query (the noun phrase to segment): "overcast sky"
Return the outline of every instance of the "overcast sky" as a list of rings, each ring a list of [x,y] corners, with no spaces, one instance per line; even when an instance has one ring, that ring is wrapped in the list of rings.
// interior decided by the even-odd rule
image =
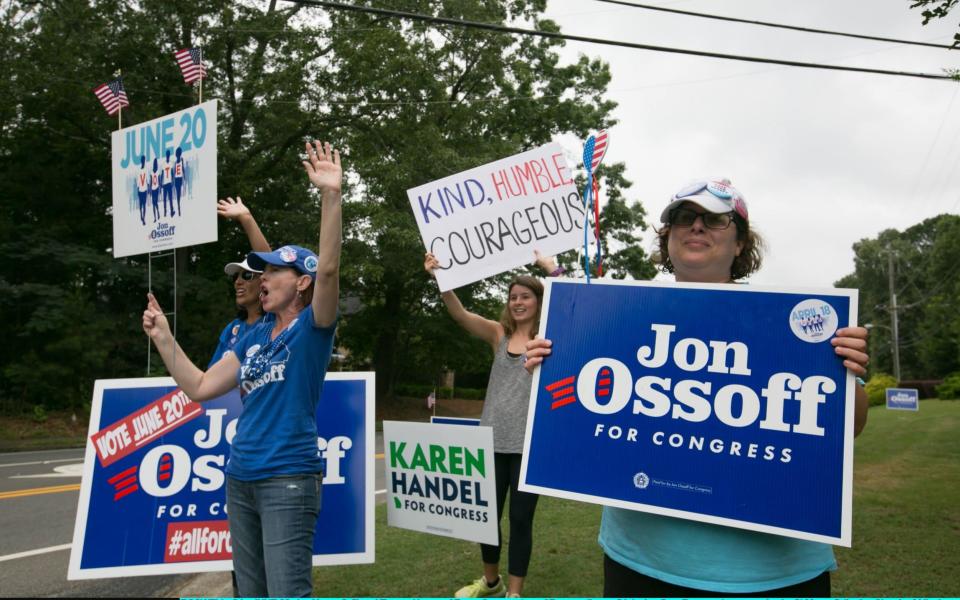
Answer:
[[[607,97],[619,103],[606,161],[623,161],[634,184],[628,197],[642,200],[652,223],[673,193],[688,181],[705,176],[727,176],[747,199],[752,223],[770,242],[763,269],[750,280],[756,284],[828,286],[853,270],[853,243],[890,227],[901,230],[937,214],[960,212],[960,88],[956,82],[774,66],[568,42],[563,55],[571,60],[581,52],[609,62],[613,77]],[[550,0],[547,16],[557,21],[565,33],[724,53],[896,70],[941,73],[943,68],[960,68],[960,52],[804,33],[669,14],[584,0]],[[919,10],[908,10],[909,0],[723,0],[648,1],[659,6],[809,27],[948,44],[960,26],[960,7],[947,19],[922,27]],[[579,155],[577,140],[569,139],[563,145]],[[645,249],[652,247],[652,232],[646,232]]]

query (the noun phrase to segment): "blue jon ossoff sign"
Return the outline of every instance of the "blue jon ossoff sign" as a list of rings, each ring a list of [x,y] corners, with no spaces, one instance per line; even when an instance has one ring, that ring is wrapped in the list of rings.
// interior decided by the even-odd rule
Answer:
[[[886,388],[885,392],[886,398],[886,409],[919,411],[919,393],[917,389],[901,388]]]
[[[549,280],[545,298],[544,337],[553,341],[552,353],[534,376],[520,488],[527,491],[848,546],[851,540],[852,456],[854,382],[829,342],[837,328],[856,323],[856,290],[816,290],[700,284]]]
[[[225,468],[242,406],[238,390],[202,404],[193,403],[178,391],[171,377],[96,381],[92,405],[91,421],[69,568],[68,579],[78,579],[231,570],[232,556],[225,500]],[[322,502],[314,540],[314,565],[369,563],[374,561],[373,509],[374,501],[374,381],[372,373],[327,373],[317,413],[318,450],[324,463]]]

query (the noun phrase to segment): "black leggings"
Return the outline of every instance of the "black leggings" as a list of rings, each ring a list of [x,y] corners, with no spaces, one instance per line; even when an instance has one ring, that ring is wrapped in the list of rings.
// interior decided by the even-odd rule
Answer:
[[[644,575],[618,563],[605,554],[604,559],[604,597],[683,597],[687,598],[702,597],[831,597],[831,589],[829,572],[825,571],[813,579],[786,587],[751,593],[714,592],[675,585]]]
[[[522,454],[514,454],[494,453],[494,461],[496,484],[498,535],[499,545],[481,544],[482,560],[488,564],[499,564],[502,539],[499,523],[504,507],[508,489],[512,490],[510,498],[509,531],[508,574],[520,577],[526,576],[532,551],[532,528],[534,515],[539,496],[535,494],[517,491]]]

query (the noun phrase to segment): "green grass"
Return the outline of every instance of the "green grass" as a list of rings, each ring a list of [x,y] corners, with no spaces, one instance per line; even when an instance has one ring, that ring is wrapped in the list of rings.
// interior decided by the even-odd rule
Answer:
[[[855,464],[853,548],[836,548],[840,569],[832,575],[833,593],[838,596],[960,596],[960,403],[924,400],[918,413],[871,408],[866,430],[855,442]],[[360,597],[412,596],[416,597],[447,596],[481,574],[480,550],[477,544],[387,527],[385,505],[376,509],[376,564],[314,569],[315,593],[321,596]],[[596,542],[601,507],[541,496],[534,527],[534,548],[524,596],[602,596],[602,553]],[[505,545],[500,564],[505,571],[507,549]]]
[[[870,409],[867,427],[855,443],[853,548],[836,548],[840,569],[835,573],[833,590],[837,596],[960,596],[960,431],[960,401],[923,400],[919,412],[895,411],[877,407]]]

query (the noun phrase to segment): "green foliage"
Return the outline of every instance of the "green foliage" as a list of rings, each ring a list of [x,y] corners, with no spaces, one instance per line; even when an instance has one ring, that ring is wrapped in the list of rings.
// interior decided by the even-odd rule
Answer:
[[[44,422],[48,419],[46,410],[42,404],[38,404],[33,407],[33,421],[40,423]]]
[[[860,322],[877,325],[870,331],[869,348],[872,367],[888,373],[893,371],[892,358],[889,275],[890,253],[893,255],[894,281],[898,307],[901,372],[901,379],[937,379],[960,369],[960,216],[944,214],[926,220],[901,232],[892,229],[883,231],[874,239],[864,239],[854,244],[855,272],[837,282],[837,286],[859,288]]]
[[[305,139],[330,139],[341,148],[349,179],[345,195],[341,292],[362,307],[341,320],[337,344],[350,350],[346,368],[376,370],[379,399],[390,398],[397,383],[427,383],[444,368],[475,374],[489,369],[492,354],[485,343],[468,337],[449,317],[422,265],[423,249],[405,189],[551,141],[562,133],[585,137],[589,130],[612,126],[614,103],[602,98],[611,78],[606,63],[582,55],[572,65],[559,62],[559,41],[456,28],[437,28],[381,17],[293,4],[203,0],[175,6],[159,1],[71,0],[55,3],[7,2],[0,10],[0,180],[0,310],[11,334],[0,350],[0,412],[26,413],[35,404],[78,410],[89,401],[94,379],[143,376],[149,347],[139,325],[146,291],[152,287],[166,311],[177,307],[177,339],[196,364],[205,365],[222,327],[233,315],[232,295],[221,268],[249,250],[243,231],[233,223],[221,222],[219,242],[178,250],[175,257],[153,261],[150,283],[146,255],[114,260],[111,249],[110,133],[117,121],[104,113],[90,90],[120,68],[132,105],[122,113],[125,127],[194,105],[197,96],[183,82],[172,55],[177,48],[201,45],[211,76],[204,83],[204,99],[218,98],[218,191],[245,199],[272,245],[295,243],[316,248],[319,207],[299,164]],[[608,248],[605,265],[617,276],[649,277],[654,273],[636,235],[644,227],[644,210],[621,192],[629,185],[622,165],[610,164],[598,173],[606,202],[601,221]],[[543,0],[480,1],[402,0],[391,7],[441,16],[491,22],[531,22],[543,30],[557,27],[541,17]],[[492,319],[498,316],[510,273],[458,289],[464,307]],[[155,352],[149,375],[164,374]],[[175,272],[178,298],[172,297]]]
[[[942,400],[955,400],[960,399],[960,372],[955,372],[944,379],[943,383],[936,388],[937,397]]]
[[[885,405],[886,401],[885,389],[896,387],[898,383],[894,377],[885,373],[875,373],[866,384],[864,388],[868,396],[870,406]]]
[[[923,18],[922,24],[926,25],[932,20],[946,17],[950,11],[954,8],[959,0],[912,0],[911,9],[921,7],[923,7],[921,14]],[[960,31],[954,35],[953,47],[960,47]],[[950,76],[957,78],[959,73],[955,70]]]

